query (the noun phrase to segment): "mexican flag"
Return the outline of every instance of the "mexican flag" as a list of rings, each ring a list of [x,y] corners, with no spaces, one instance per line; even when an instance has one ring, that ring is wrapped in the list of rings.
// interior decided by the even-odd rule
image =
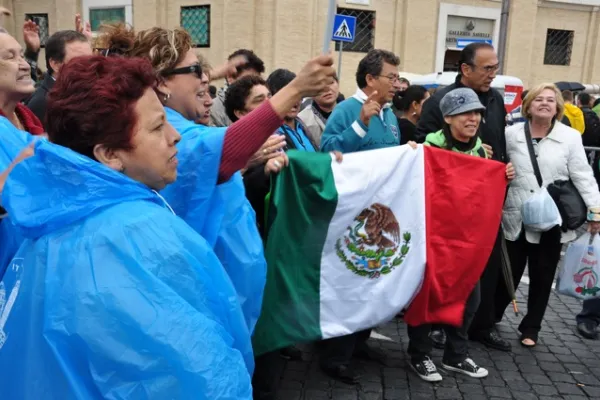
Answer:
[[[328,154],[289,152],[290,165],[279,174],[272,191],[269,218],[271,222],[266,248],[268,271],[262,310],[253,338],[256,355],[300,342],[337,337],[373,327],[389,320],[406,307],[405,321],[412,325],[427,323],[461,324],[466,300],[482,273],[492,249],[499,227],[506,185],[505,166],[501,163],[424,146],[415,150],[407,146],[348,154],[339,164]]]

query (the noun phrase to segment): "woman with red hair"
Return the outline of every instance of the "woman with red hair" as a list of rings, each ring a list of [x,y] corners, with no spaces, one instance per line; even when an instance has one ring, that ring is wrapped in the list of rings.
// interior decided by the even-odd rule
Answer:
[[[257,228],[255,213],[247,200],[240,171],[282,123],[285,116],[303,98],[318,94],[332,82],[335,72],[331,56],[320,56],[308,62],[293,81],[274,96],[244,118],[226,128],[209,127],[194,123],[202,117],[206,108],[202,100],[207,86],[202,80],[202,68],[194,51],[190,35],[183,29],[152,28],[135,34],[121,25],[110,27],[100,39],[99,45],[106,48],[106,53],[128,57],[143,57],[150,61],[158,78],[157,93],[166,110],[167,119],[182,136],[182,141],[177,145],[180,152],[179,176],[177,182],[162,192],[177,214],[206,239],[213,247],[231,279],[238,294],[249,330],[252,332],[261,310],[262,294],[266,280],[266,263],[263,251],[263,243]],[[282,156],[271,161],[277,171],[284,167],[286,160],[276,143],[272,148],[262,149],[266,156]]]
[[[158,192],[177,178],[179,133],[166,121],[166,113],[155,92],[156,77],[147,60],[95,57],[76,58],[65,66],[49,96],[47,115],[49,141],[36,142],[35,155],[18,164],[10,174],[3,190],[3,204],[26,239],[0,282],[0,383],[3,398],[12,399],[168,399],[251,399],[252,354],[250,334],[232,284],[210,244],[177,216]]]

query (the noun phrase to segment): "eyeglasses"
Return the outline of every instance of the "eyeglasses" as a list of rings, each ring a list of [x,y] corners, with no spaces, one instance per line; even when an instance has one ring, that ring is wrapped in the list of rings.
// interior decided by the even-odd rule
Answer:
[[[400,81],[400,79],[399,75],[395,74],[390,74],[388,75],[376,75],[379,77],[383,77],[388,79],[392,84],[398,81]]]
[[[185,67],[178,68],[165,71],[161,74],[165,77],[174,75],[195,74],[196,74],[199,79],[202,79],[202,75],[203,73],[201,65],[197,63],[189,66]]]
[[[498,71],[500,67],[499,64],[488,66],[480,67],[474,64],[467,64],[470,66],[474,69],[478,68],[482,69],[488,74],[490,74]]]

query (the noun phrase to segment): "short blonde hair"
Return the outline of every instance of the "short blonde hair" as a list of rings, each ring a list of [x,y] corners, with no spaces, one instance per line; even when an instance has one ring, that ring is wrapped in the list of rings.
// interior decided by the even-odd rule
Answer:
[[[542,83],[535,87],[530,90],[527,95],[524,99],[522,107],[522,116],[528,120],[531,120],[532,116],[529,111],[532,103],[535,98],[540,95],[543,91],[547,89],[551,90],[555,93],[557,113],[555,117],[556,120],[561,121],[563,117],[564,113],[565,105],[563,97],[561,93],[557,87],[552,83]]]

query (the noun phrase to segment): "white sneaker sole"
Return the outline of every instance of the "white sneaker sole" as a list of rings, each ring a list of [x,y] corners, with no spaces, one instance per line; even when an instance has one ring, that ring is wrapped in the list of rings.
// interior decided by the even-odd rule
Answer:
[[[438,373],[433,374],[428,376],[421,375],[414,366],[410,363],[409,364],[410,366],[413,371],[423,380],[427,382],[439,382],[443,380],[442,376]]]
[[[478,372],[472,373],[474,372],[469,372],[462,369],[447,365],[443,363],[442,362],[442,367],[447,370],[450,371],[459,373],[475,378],[482,378],[487,377],[489,373],[487,369],[480,367],[479,368]]]

